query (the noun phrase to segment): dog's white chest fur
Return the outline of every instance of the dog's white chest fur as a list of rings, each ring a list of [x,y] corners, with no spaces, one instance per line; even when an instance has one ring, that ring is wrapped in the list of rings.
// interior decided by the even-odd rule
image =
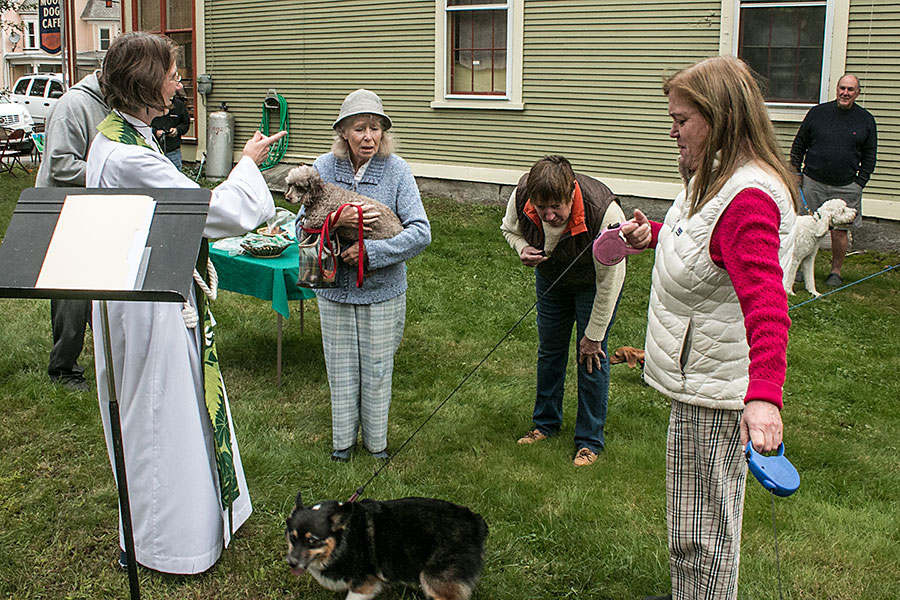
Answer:
[[[342,580],[337,580],[326,577],[318,570],[311,568],[308,571],[319,584],[332,591],[345,591],[349,589],[349,584]]]

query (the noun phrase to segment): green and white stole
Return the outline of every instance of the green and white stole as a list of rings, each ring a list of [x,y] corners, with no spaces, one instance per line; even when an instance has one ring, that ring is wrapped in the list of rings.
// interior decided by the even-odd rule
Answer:
[[[224,393],[214,337],[214,331],[208,298],[199,288],[196,293],[200,322],[203,326],[203,335],[201,340],[203,361],[202,374],[204,385],[205,401],[214,436],[214,447],[220,487],[220,496],[223,510],[229,510],[229,520],[233,502],[240,494],[235,470],[230,428],[227,416]],[[96,128],[110,140],[124,144],[141,146],[160,153],[161,149],[152,147],[134,126],[113,110]],[[208,250],[198,256],[198,271],[205,276],[208,254]],[[208,248],[205,238],[200,249]]]

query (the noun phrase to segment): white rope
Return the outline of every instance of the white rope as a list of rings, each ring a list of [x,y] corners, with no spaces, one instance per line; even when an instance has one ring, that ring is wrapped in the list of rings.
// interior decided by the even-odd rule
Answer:
[[[182,317],[187,328],[195,329],[199,322],[199,316],[196,309],[187,302],[184,302],[182,313]]]
[[[209,287],[205,282],[197,270],[195,268],[193,275],[195,281],[210,301],[215,301],[217,298],[218,284],[218,276],[211,259],[208,259],[207,268],[207,275],[209,279]]]
[[[207,267],[207,273],[209,280],[209,285],[204,281],[202,277],[195,268],[193,272],[193,278],[196,283],[210,301],[215,301],[217,297],[218,285],[218,276],[214,266],[212,260],[208,258]],[[196,309],[186,301],[183,306],[182,313],[183,319],[187,327],[193,329],[199,324],[199,316]]]

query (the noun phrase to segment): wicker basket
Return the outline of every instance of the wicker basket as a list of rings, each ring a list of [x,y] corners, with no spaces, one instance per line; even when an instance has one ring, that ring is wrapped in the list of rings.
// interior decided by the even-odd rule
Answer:
[[[241,245],[245,252],[252,256],[260,258],[267,258],[280,256],[292,243],[289,239],[281,236],[251,234],[246,235]]]

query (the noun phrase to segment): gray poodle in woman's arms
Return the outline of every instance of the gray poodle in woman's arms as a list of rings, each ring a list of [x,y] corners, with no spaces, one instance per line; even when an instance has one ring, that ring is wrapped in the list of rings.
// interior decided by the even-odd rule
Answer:
[[[301,165],[290,170],[286,177],[287,189],[284,199],[293,204],[300,204],[305,207],[303,226],[308,229],[316,229],[321,228],[327,216],[343,204],[367,204],[376,208],[379,213],[378,218],[367,224],[364,234],[364,239],[386,239],[394,237],[402,231],[403,227],[397,215],[386,205],[360,194],[323,181],[317,170],[310,165]],[[337,231],[342,239],[353,240],[357,239],[357,230],[350,231],[348,227],[340,227]],[[355,210],[350,207],[343,210]]]

